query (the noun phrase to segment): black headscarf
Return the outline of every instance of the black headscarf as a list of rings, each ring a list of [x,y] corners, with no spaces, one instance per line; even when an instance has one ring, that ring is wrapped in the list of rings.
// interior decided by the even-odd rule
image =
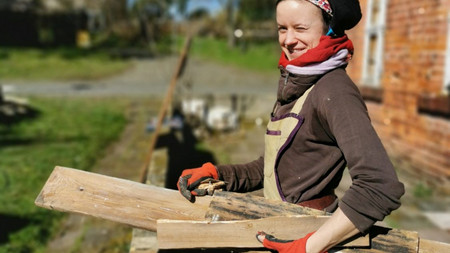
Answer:
[[[346,29],[348,30],[356,26],[362,17],[360,5],[358,0],[328,0],[331,6],[333,14],[331,21],[330,26],[333,30],[335,34],[339,36],[344,34]]]

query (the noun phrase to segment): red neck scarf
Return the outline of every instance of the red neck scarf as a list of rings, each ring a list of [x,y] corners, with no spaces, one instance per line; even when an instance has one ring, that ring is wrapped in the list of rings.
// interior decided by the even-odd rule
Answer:
[[[319,63],[325,61],[338,52],[343,49],[348,49],[350,58],[353,53],[354,49],[352,41],[348,39],[347,35],[343,35],[345,36],[335,38],[328,36],[323,36],[320,38],[319,45],[309,50],[299,57],[289,61],[285,54],[283,50],[278,64],[284,67],[288,65],[292,65],[302,67],[310,64]]]

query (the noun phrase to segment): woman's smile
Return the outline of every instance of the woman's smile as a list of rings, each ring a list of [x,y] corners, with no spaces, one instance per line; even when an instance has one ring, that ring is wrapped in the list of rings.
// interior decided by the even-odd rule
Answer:
[[[289,58],[295,59],[296,58],[304,54],[308,49],[309,48],[301,47],[292,47],[286,46],[287,49],[289,53]]]

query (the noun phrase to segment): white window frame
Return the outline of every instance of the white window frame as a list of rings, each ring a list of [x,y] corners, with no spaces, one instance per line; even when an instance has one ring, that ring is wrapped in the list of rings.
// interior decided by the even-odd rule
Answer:
[[[444,76],[443,93],[445,94],[449,94],[450,92],[450,12],[448,12],[447,17],[447,33],[446,58],[445,63]]]
[[[380,9],[378,15],[377,22],[373,24],[372,19],[374,4],[374,0],[368,0],[367,9],[367,16],[366,23],[364,44],[363,63],[362,84],[368,86],[377,87],[381,87],[381,79],[383,70],[384,60],[383,62],[384,48],[384,42],[386,23],[386,14],[387,10],[388,0],[380,0]],[[370,47],[370,39],[372,35],[376,35],[378,41],[377,46],[375,50],[375,68],[373,73],[369,73]]]

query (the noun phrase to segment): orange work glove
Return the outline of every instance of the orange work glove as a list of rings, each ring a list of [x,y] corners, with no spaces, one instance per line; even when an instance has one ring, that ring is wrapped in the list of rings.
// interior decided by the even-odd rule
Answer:
[[[202,165],[202,167],[193,169],[187,169],[183,171],[178,181],[177,186],[180,192],[184,197],[190,201],[192,201],[194,196],[202,196],[207,194],[206,190],[195,189],[202,181],[206,179],[211,178],[218,180],[219,176],[216,168],[213,164],[208,162]]]
[[[264,247],[278,251],[280,253],[306,253],[306,243],[309,238],[314,232],[308,234],[304,237],[297,240],[282,240],[278,239],[271,235],[267,234],[263,232],[258,232],[257,237],[257,239],[261,242],[259,236],[264,236],[264,240],[262,242]]]

